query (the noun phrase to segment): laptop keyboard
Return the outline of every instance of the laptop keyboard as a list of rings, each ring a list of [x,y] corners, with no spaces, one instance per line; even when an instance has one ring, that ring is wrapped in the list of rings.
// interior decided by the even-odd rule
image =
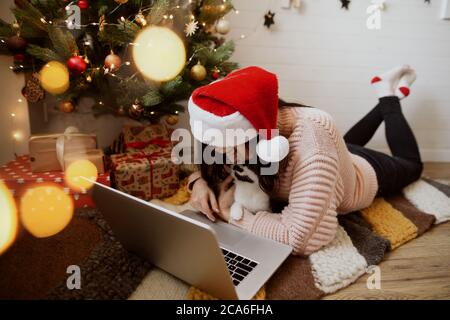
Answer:
[[[233,280],[233,284],[236,286],[240,284],[247,276],[258,264],[258,263],[252,260],[239,255],[237,253],[221,248],[229,271],[231,276]]]

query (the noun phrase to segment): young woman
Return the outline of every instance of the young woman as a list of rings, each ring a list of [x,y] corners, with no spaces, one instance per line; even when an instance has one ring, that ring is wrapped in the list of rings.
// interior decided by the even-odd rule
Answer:
[[[400,100],[409,95],[409,89],[416,77],[414,71],[408,66],[401,66],[372,79],[372,83],[379,97],[379,103],[362,119],[342,137],[330,115],[318,109],[291,105],[278,101],[278,89],[276,76],[255,66],[233,72],[222,80],[196,90],[191,97],[189,105],[191,127],[195,128],[202,124],[203,129],[214,129],[222,132],[227,129],[279,129],[280,136],[259,135],[260,143],[255,147],[251,147],[252,135],[239,143],[222,145],[205,140],[199,129],[193,129],[194,138],[213,145],[215,150],[234,160],[240,155],[251,157],[256,154],[265,161],[280,161],[279,172],[272,176],[261,176],[260,184],[274,199],[284,201],[288,204],[278,212],[249,212],[244,209],[243,219],[236,221],[230,218],[230,210],[234,197],[231,177],[226,175],[227,165],[203,165],[202,170],[191,175],[188,187],[192,192],[190,204],[214,221],[218,217],[228,222],[258,235],[291,245],[295,255],[308,255],[332,241],[338,226],[337,215],[359,210],[370,205],[376,196],[384,197],[398,193],[406,186],[420,178],[422,171],[422,163],[416,139],[401,110]],[[364,148],[384,120],[386,130],[386,137],[392,156]],[[264,149],[271,145],[272,153]]]

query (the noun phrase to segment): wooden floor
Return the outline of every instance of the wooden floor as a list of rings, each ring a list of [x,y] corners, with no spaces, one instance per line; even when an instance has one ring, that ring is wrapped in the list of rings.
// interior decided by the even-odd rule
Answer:
[[[325,299],[444,299],[450,299],[450,221],[442,225],[436,226],[420,237],[387,254],[384,261],[379,265],[381,269],[381,289],[368,290],[366,283],[367,279],[370,275],[365,275],[352,285],[333,294],[325,297]],[[427,163],[425,167],[424,176],[436,179],[450,180],[450,163]]]

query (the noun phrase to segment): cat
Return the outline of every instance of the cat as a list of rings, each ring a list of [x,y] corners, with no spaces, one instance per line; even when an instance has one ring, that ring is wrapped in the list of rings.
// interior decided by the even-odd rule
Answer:
[[[230,215],[233,220],[241,220],[245,209],[254,214],[260,211],[270,211],[270,198],[268,194],[264,192],[260,186],[258,175],[249,166],[239,165],[234,165],[232,168],[231,175],[233,176],[236,187],[234,195],[234,202],[230,209]]]

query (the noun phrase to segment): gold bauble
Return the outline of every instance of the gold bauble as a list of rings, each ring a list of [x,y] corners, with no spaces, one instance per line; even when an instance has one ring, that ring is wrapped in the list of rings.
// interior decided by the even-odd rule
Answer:
[[[138,119],[142,117],[144,113],[144,108],[140,103],[140,102],[136,100],[135,103],[134,102],[128,110],[129,114],[129,115],[131,118]]]
[[[145,17],[141,11],[135,16],[135,20],[140,26],[145,27],[147,24],[147,19],[146,21]]]
[[[121,66],[122,62],[121,58],[117,55],[113,53],[111,53],[105,58],[104,63],[105,67],[109,69],[111,71],[117,71]]]
[[[126,114],[126,110],[124,106],[119,106],[117,110],[117,114],[120,116],[125,116]]]
[[[230,23],[228,20],[222,19],[218,21],[216,25],[216,31],[221,34],[223,35],[227,34],[230,30]]]
[[[179,117],[176,115],[169,115],[165,120],[167,124],[172,126],[177,124],[179,120]]]
[[[75,107],[72,101],[68,100],[66,101],[64,101],[60,102],[59,106],[59,110],[62,112],[66,113],[70,113],[74,111]]]
[[[195,80],[198,81],[202,81],[206,78],[207,74],[206,68],[202,65],[199,62],[198,64],[192,67],[190,71],[190,77]]]

